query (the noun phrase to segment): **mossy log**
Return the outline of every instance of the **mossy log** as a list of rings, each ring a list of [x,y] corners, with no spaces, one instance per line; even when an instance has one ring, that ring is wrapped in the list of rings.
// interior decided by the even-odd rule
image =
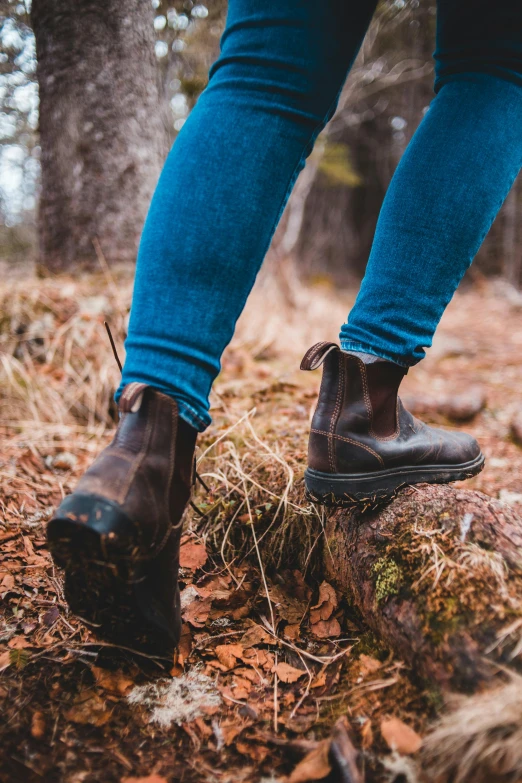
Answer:
[[[481,493],[448,486],[422,485],[402,490],[390,504],[380,510],[364,513],[343,509],[334,510],[327,519],[324,552],[324,570],[326,577],[358,608],[367,624],[382,641],[411,666],[415,674],[446,690],[473,692],[495,677],[499,663],[520,670],[522,649],[522,517],[512,508]]]

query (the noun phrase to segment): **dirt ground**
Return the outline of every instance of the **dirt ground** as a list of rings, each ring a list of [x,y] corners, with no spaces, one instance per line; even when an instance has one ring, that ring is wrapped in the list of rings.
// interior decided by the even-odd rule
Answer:
[[[46,550],[45,525],[55,507],[113,432],[115,415],[110,399],[119,375],[105,337],[103,321],[108,317],[120,347],[130,299],[130,272],[69,279],[4,281],[0,288],[0,430],[3,444],[0,456],[0,591],[2,622],[0,631],[1,781],[85,783],[144,780],[150,783],[254,781],[269,783],[315,779],[338,780],[329,770],[328,745],[333,725],[344,715],[353,744],[362,751],[366,781],[414,781],[416,745],[441,707],[428,688],[369,633],[347,599],[316,577],[315,564],[321,545],[321,513],[304,499],[302,476],[305,467],[307,430],[321,375],[297,371],[301,354],[316,340],[333,339],[354,294],[299,284],[290,276],[258,286],[225,357],[213,398],[213,426],[201,437],[198,468],[210,490],[199,488],[194,501],[200,512],[188,509],[182,552],[183,637],[176,660],[161,660],[101,644],[64,603],[61,579]],[[466,484],[522,510],[522,445],[516,442],[516,421],[522,409],[522,296],[503,284],[479,282],[456,296],[446,313],[428,358],[408,374],[401,394],[428,422],[465,429],[479,439],[487,461],[485,471]],[[404,755],[389,750],[399,743]]]

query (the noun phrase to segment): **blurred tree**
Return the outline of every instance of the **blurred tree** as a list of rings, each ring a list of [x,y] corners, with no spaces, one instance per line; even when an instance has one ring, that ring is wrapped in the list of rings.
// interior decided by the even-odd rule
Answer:
[[[165,99],[170,106],[173,119],[172,130],[176,133],[182,126],[185,120],[208,81],[208,72],[219,53],[219,43],[225,20],[227,8],[227,0],[206,0],[205,5],[191,0],[152,0],[156,15],[154,21],[157,39],[156,51]]]
[[[154,48],[153,10],[149,3],[137,0],[33,0],[31,11],[31,20],[36,42],[40,104],[41,188],[39,210],[39,264],[45,269],[56,272],[78,265],[92,266],[96,256],[94,244],[97,240],[103,252],[110,260],[125,260],[134,258],[145,213],[166,152],[167,142],[165,118],[162,113]]]
[[[35,66],[34,38],[29,22],[28,1],[0,0],[0,257],[20,261],[28,257],[34,245],[34,223],[35,191],[39,173],[39,150],[35,133],[38,115],[38,98],[35,77]]]
[[[340,283],[352,282],[363,275],[370,249],[379,210],[394,169],[433,95],[433,70],[431,56],[434,46],[435,24],[435,0],[387,0],[380,4],[369,32],[343,91],[336,114],[320,138],[318,146],[305,170],[306,189],[299,198],[299,184],[296,192],[302,219],[294,224],[291,235],[282,238],[285,251],[295,253],[301,268],[312,277],[332,277]]]

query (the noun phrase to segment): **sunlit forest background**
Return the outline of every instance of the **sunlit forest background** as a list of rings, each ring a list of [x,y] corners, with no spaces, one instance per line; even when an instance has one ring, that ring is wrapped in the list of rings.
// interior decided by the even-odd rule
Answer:
[[[336,117],[324,131],[292,197],[274,244],[280,252],[297,257],[299,269],[312,278],[328,277],[339,283],[353,282],[363,274],[380,205],[396,165],[432,97],[433,68],[430,56],[434,48],[436,2],[432,0],[387,0],[381,4],[363,48],[343,92]],[[30,23],[30,1],[0,0],[0,257],[12,264],[37,259],[37,220],[40,180],[39,108],[34,34]],[[158,142],[165,155],[206,84],[208,69],[219,53],[219,41],[226,17],[226,0],[211,0],[205,4],[184,0],[152,0],[154,14],[155,55],[160,102],[161,127]],[[516,182],[470,273],[471,277],[497,275],[517,287],[522,284],[522,225],[516,218],[520,197],[520,181]],[[134,258],[137,236],[124,248],[102,247],[108,258]],[[144,192],[139,210],[143,216],[150,193]]]

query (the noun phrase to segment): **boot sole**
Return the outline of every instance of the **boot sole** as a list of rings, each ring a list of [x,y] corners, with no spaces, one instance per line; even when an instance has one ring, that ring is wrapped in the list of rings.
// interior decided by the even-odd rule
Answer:
[[[119,646],[124,646],[138,652],[158,653],[170,657],[181,635],[181,620],[179,587],[176,583],[174,618],[169,618],[154,596],[153,578],[176,562],[176,535],[172,533],[160,553],[148,561],[138,558],[137,527],[116,505],[102,498],[90,495],[72,495],[63,501],[56,516],[50,521],[47,530],[48,546],[54,561],[65,573],[64,594],[71,611],[91,627],[97,637]]]
[[[476,475],[484,468],[485,457],[480,453],[474,460],[457,465],[407,466],[363,474],[330,474],[308,468],[305,472],[305,484],[308,498],[314,502],[330,507],[357,506],[368,508],[373,508],[393,498],[399,489],[408,485],[424,483],[442,484],[466,479]]]

